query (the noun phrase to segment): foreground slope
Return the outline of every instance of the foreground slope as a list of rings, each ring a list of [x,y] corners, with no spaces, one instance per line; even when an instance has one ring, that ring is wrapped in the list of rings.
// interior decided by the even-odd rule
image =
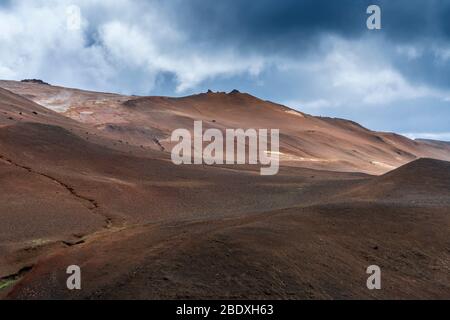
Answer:
[[[412,299],[450,299],[449,246],[450,204],[434,203],[425,205],[403,201],[404,196],[388,203],[376,200],[366,201],[349,197],[342,197],[310,205],[300,202],[295,207],[235,218],[137,226],[88,240],[84,243],[59,252],[37,264],[9,294],[10,298],[160,299],[222,298],[233,299],[344,299],[367,298]],[[441,189],[432,178],[428,180],[427,171],[447,172],[449,163],[420,160],[395,172],[392,181],[400,191],[403,186],[396,177],[410,171],[417,173],[415,177],[433,188]],[[77,260],[83,271],[83,291],[69,291],[65,289],[65,265]],[[366,285],[366,267],[374,264],[380,266],[382,273],[382,290],[367,290]],[[443,191],[447,199],[450,195],[448,188]],[[370,183],[372,178],[360,183]]]

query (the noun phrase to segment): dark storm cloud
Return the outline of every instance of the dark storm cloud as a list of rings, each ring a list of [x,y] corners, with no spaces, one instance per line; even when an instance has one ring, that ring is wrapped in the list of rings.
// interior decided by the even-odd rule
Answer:
[[[233,0],[229,1],[213,1],[191,0],[178,3],[181,8],[177,21],[183,28],[188,29],[193,40],[212,43],[220,45],[234,43],[239,45],[246,49],[276,51],[294,50],[299,48],[310,47],[317,39],[317,35],[323,33],[330,33],[348,37],[355,37],[366,31],[365,27],[366,15],[365,11],[370,1],[360,0],[346,0],[338,1],[316,0],[297,1],[293,0],[277,1],[270,0],[248,1]]]
[[[450,2],[447,0],[430,0],[426,1],[418,0],[412,0],[408,1],[402,0],[393,1],[385,0],[384,1],[378,1],[383,11],[383,19],[384,31],[388,36],[394,40],[404,42],[409,42],[419,40],[426,41],[432,39],[437,39],[450,40],[449,26]]]
[[[333,35],[348,39],[382,38],[388,43],[388,47],[379,47],[378,50],[385,50],[395,66],[413,83],[430,85],[445,89],[450,87],[450,63],[439,61],[435,48],[444,47],[450,42],[450,0],[376,0],[343,0],[339,1],[321,0],[292,0],[276,1],[272,0],[244,1],[240,0],[218,1],[190,0],[192,1],[180,1],[175,5],[171,4],[168,8],[176,13],[176,23],[187,32],[193,42],[204,43],[215,48],[233,46],[242,52],[255,52],[263,55],[267,54],[282,57],[298,58],[307,53],[313,54],[324,49],[319,47],[321,35]],[[382,10],[382,31],[376,34],[366,29],[366,9],[371,4],[378,4]],[[412,46],[421,53],[414,59],[406,59],[392,48],[401,45]]]
[[[382,9],[383,36],[398,42],[410,42],[420,40],[424,41],[433,38],[450,38],[450,2],[445,0],[433,0],[429,1],[417,0],[374,1],[358,0],[343,0],[339,1],[321,0],[307,0],[303,1],[293,0],[276,1],[272,0],[246,1],[239,0],[223,1],[214,1],[193,0],[181,2],[170,8],[179,12],[177,22],[190,32],[193,40],[219,44],[235,42],[247,49],[262,50],[277,50],[284,51],[288,49],[294,50],[313,45],[318,35],[325,33],[332,34],[347,38],[352,38],[367,35],[366,22],[367,17],[366,8],[371,4],[378,4]]]

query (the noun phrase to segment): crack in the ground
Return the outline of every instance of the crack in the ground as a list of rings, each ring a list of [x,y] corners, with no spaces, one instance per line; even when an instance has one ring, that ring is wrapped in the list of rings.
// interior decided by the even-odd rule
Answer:
[[[34,266],[35,265],[29,265],[31,266],[26,266],[22,268],[17,272],[0,278],[0,290],[6,289],[11,286],[13,285],[22,278],[27,273],[31,271]]]
[[[159,146],[159,147],[161,151],[165,151],[165,148],[164,147],[157,138],[153,138],[153,142],[158,146]]]
[[[10,164],[34,174],[39,175],[48,179],[58,184],[69,192],[73,196],[83,203],[86,208],[104,217],[107,229],[112,227],[112,219],[101,213],[99,205],[96,200],[86,197],[77,193],[75,189],[67,184],[47,174],[36,171],[31,168],[27,166],[21,165],[6,157],[0,154],[0,159]],[[87,202],[90,205],[86,205]]]
[[[84,244],[86,241],[82,239],[83,240],[73,241],[64,241],[66,240],[61,241],[61,243],[68,247],[76,246],[77,245]]]
[[[36,171],[30,167],[19,164],[8,158],[0,154],[0,160],[9,164],[27,171],[27,172],[41,176],[56,183],[65,189],[74,197],[80,201],[89,210],[103,217],[106,223],[105,228],[109,231],[113,231],[113,222],[112,218],[107,216],[103,213],[97,201],[79,194],[73,187],[47,174]],[[34,265],[26,265],[17,272],[0,278],[0,291],[4,290],[16,285],[25,275],[33,269]],[[71,247],[81,245],[86,242],[87,237],[82,237],[78,240],[61,240],[60,243],[67,247]]]

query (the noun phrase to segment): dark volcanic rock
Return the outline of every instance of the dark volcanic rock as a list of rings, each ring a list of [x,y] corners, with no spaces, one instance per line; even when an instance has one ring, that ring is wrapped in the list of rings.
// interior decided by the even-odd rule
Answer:
[[[45,85],[49,85],[51,84],[47,83],[40,79],[25,79],[21,80],[21,82],[28,83],[33,83]]]

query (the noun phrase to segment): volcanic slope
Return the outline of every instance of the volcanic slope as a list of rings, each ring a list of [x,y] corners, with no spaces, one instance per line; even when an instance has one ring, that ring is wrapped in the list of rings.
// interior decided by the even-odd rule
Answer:
[[[381,177],[369,177],[356,182],[365,186],[365,193],[376,194],[380,183],[390,183],[398,191],[388,204],[382,198],[366,201],[359,195],[335,197],[312,204],[299,203],[293,207],[233,218],[148,225],[122,230],[70,248],[39,262],[9,294],[8,298],[65,298],[114,299],[122,298],[155,299],[190,299],[194,298],[259,299],[353,299],[357,298],[396,299],[450,299],[450,293],[450,215],[449,202],[423,204],[409,201],[409,192],[420,190],[434,196],[436,190],[443,197],[450,197],[449,190],[438,177],[448,177],[450,163],[426,159],[420,159]],[[82,266],[85,284],[82,291],[70,292],[64,286],[66,278],[64,267],[72,261],[76,261]],[[382,272],[382,290],[368,290],[366,268],[370,265],[378,265]],[[348,191],[359,186],[347,185]],[[420,182],[427,187],[419,188]]]
[[[359,173],[341,172],[301,168],[319,161],[294,161],[284,158],[279,175],[263,177],[254,166],[217,167],[205,166],[174,166],[170,160],[168,134],[172,128],[192,125],[193,120],[204,120],[206,127],[272,127],[282,125],[282,153],[320,148],[323,155],[338,156],[339,169],[362,172],[372,155],[380,162],[398,154],[400,144],[409,154],[422,152],[420,143],[392,134],[375,133],[349,121],[314,117],[241,93],[210,93],[182,98],[147,97],[141,98],[129,97],[115,104],[122,119],[111,133],[95,114],[96,110],[109,110],[106,102],[89,104],[95,121],[76,121],[5,90],[0,90],[0,186],[1,239],[0,245],[0,295],[9,298],[337,298],[449,298],[449,249],[448,163],[429,159],[417,160],[378,178]],[[66,288],[66,267],[75,262],[83,268],[83,292],[69,292]],[[365,288],[366,266],[376,264],[382,267],[385,290],[369,291]],[[145,126],[164,148],[137,145],[143,137],[127,129]],[[350,145],[368,151],[359,164],[350,153],[348,162],[342,156]],[[25,84],[34,86],[34,91],[61,89],[41,84]],[[318,167],[332,169],[338,168],[327,163]],[[432,152],[447,152],[440,146]],[[330,144],[330,132],[336,140]],[[304,128],[312,131],[310,138]]]
[[[314,185],[319,189],[354,183],[366,175],[334,172],[322,172],[309,169],[283,167],[279,175],[271,177],[261,177],[257,168],[246,166],[231,168],[221,168],[204,166],[174,166],[166,153],[148,148],[140,148],[124,144],[120,144],[99,134],[97,129],[88,124],[79,123],[5,90],[0,89],[0,220],[0,278],[8,278],[19,270],[34,264],[37,259],[50,252],[83,242],[95,232],[108,232],[141,224],[197,220],[240,216],[292,206],[300,201],[303,192],[311,192],[307,187]],[[325,194],[315,191],[311,201],[319,201]],[[302,190],[293,194],[292,190]]]
[[[179,128],[193,129],[194,120],[202,120],[205,128],[217,128],[223,131],[227,128],[263,128],[280,130],[280,160],[284,166],[304,167],[325,170],[363,172],[371,174],[382,174],[416,159],[425,157],[450,161],[450,145],[436,142],[416,141],[396,134],[371,131],[352,121],[331,118],[315,117],[272,102],[261,100],[253,96],[235,90],[229,93],[217,92],[209,92],[181,98],[159,97],[135,97],[85,91],[32,83],[25,83],[10,81],[0,81],[0,86],[54,109],[75,120],[92,125],[99,129],[99,134],[135,146],[169,152],[174,144],[169,140],[173,130]]]

